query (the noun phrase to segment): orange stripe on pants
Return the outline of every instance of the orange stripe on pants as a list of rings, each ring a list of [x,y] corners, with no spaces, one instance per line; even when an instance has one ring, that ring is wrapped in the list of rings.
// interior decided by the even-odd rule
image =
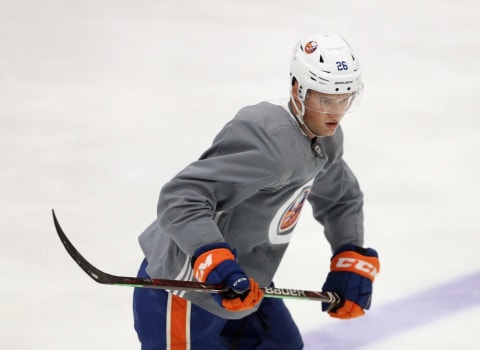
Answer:
[[[174,350],[190,350],[190,339],[189,335],[190,329],[189,325],[190,321],[190,303],[185,299],[169,293],[167,309],[168,314],[167,325],[167,349]]]

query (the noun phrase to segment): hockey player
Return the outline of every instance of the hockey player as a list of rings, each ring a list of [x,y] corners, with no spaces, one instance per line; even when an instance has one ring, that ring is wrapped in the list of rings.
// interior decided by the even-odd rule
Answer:
[[[138,277],[187,280],[195,280],[228,286],[228,292],[212,295],[208,293],[166,291],[155,289],[134,289],[134,314],[135,328],[144,350],[163,349],[303,349],[302,337],[282,299],[264,298],[259,286],[270,286],[287,247],[305,201],[310,201],[315,219],[324,227],[324,233],[333,253],[330,268],[322,290],[337,292],[343,299],[342,304],[332,309],[325,303],[321,308],[335,318],[347,319],[360,316],[370,307],[373,281],[379,270],[378,256],[374,249],[363,247],[363,197],[356,178],[342,158],[343,136],[340,124],[345,114],[355,109],[363,91],[359,61],[345,40],[337,34],[323,33],[305,36],[295,47],[290,68],[291,91],[289,99],[282,103],[263,102],[243,108],[218,134],[203,155],[180,172],[161,189],[157,210],[158,217],[138,238],[145,256]]]

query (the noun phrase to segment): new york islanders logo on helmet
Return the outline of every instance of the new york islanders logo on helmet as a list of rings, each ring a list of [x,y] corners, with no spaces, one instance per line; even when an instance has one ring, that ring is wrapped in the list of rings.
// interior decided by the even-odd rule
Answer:
[[[317,47],[318,47],[318,43],[315,41],[309,41],[305,46],[305,53],[310,54],[311,54],[316,51]]]

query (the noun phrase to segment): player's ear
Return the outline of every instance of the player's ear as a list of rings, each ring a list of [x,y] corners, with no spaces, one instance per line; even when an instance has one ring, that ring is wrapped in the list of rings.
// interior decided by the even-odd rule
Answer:
[[[298,82],[294,77],[292,80],[292,87],[291,85],[292,92],[292,96],[294,99],[294,100],[298,102],[299,101],[298,90]]]

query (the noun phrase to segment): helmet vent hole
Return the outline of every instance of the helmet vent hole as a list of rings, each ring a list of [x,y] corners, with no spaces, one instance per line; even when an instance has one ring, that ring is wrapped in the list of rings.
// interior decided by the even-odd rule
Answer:
[[[320,63],[324,63],[324,60],[322,55],[320,55],[319,63],[320,61]]]
[[[335,91],[339,91],[339,88],[336,88]]]

